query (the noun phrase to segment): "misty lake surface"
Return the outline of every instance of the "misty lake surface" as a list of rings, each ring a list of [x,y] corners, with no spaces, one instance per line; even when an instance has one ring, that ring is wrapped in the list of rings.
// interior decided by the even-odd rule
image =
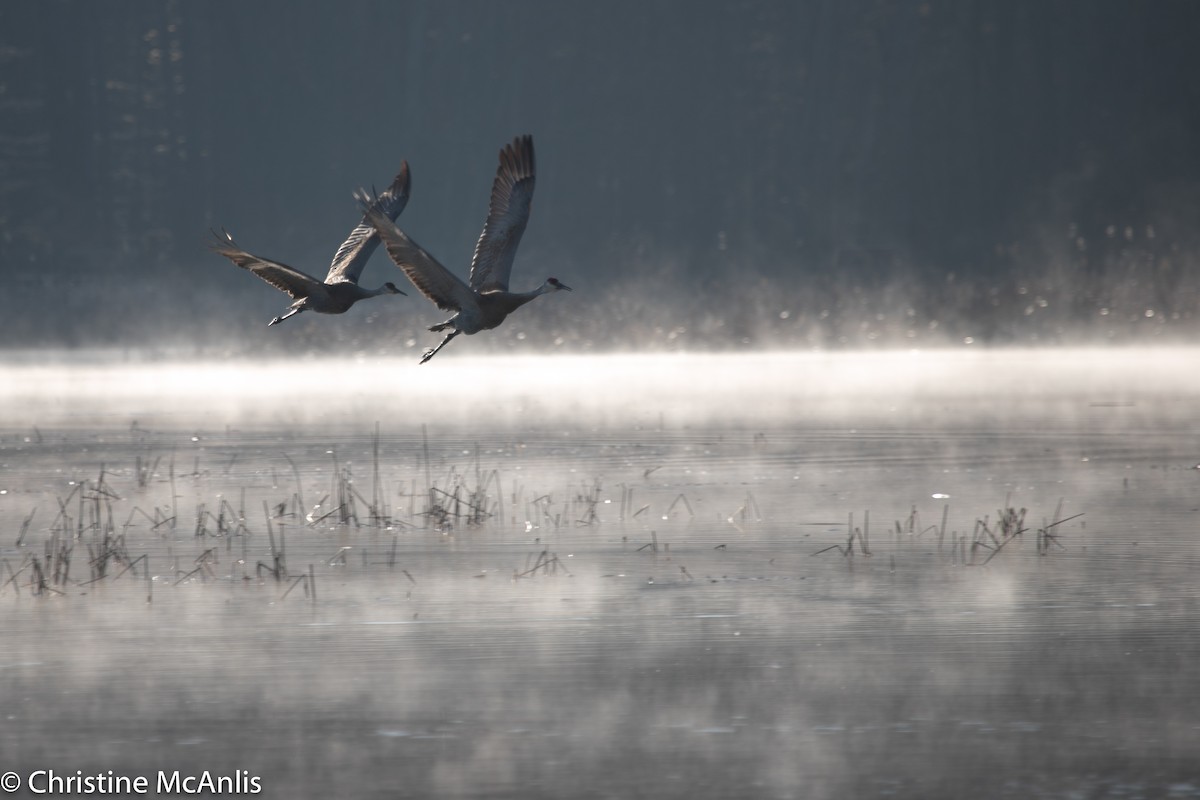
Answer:
[[[256,778],[263,797],[502,798],[1200,797],[1200,470],[1200,350],[1186,349],[963,351],[476,358],[455,353],[419,367],[412,360],[154,361],[121,353],[7,353],[0,373],[0,772],[148,776],[153,796],[158,772]]]

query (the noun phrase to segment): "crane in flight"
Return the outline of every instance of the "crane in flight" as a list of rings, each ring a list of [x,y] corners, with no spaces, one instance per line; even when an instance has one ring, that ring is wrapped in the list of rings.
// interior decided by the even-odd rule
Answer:
[[[365,289],[357,284],[364,268],[380,241],[374,226],[363,219],[336,252],[324,282],[285,264],[256,256],[241,249],[228,232],[213,233],[212,249],[238,266],[253,273],[269,284],[286,293],[294,300],[286,313],[273,319],[268,325],[275,325],[292,316],[304,311],[332,314],[344,313],[360,300],[386,294],[406,294],[389,281],[376,290]],[[378,197],[378,214],[393,222],[404,209],[409,198],[410,182],[409,166],[405,160],[390,186]]]
[[[456,312],[451,318],[428,329],[433,332],[450,331],[437,346],[424,353],[420,363],[427,362],[459,333],[472,334],[497,327],[516,309],[543,294],[571,289],[551,276],[538,288],[528,292],[509,292],[509,280],[515,253],[528,221],[535,180],[535,163],[532,136],[525,135],[504,146],[499,153],[499,165],[492,189],[487,219],[474,251],[468,283],[456,276],[414,242],[388,218],[382,197],[373,198],[361,189],[354,194],[365,214],[364,220],[373,226],[391,258],[418,290],[442,310]]]

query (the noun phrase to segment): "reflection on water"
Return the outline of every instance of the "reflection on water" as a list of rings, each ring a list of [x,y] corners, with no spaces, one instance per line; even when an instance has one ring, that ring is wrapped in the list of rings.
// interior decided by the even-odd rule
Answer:
[[[449,358],[441,365],[311,363],[174,367],[136,364],[10,365],[0,386],[0,547],[4,769],[152,775],[161,770],[261,775],[265,796],[448,797],[1199,797],[1200,703],[1192,699],[1197,656],[1196,394],[1190,351],[1056,353],[706,356],[485,361]],[[70,572],[35,596],[34,559],[50,575],[66,554]],[[96,581],[96,557],[117,541],[122,549]],[[1025,515],[1011,539],[1001,528],[1008,510]],[[287,579],[268,572],[282,553]]]

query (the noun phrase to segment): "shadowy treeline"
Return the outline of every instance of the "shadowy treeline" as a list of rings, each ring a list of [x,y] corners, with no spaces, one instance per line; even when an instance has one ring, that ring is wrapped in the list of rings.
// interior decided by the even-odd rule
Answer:
[[[976,345],[1020,346],[1196,342],[1200,337],[1200,265],[1196,256],[1129,229],[1115,230],[1097,242],[1064,236],[1053,259],[1037,272],[1014,269],[989,275],[945,273],[939,280],[914,281],[893,274],[861,278],[839,273],[785,278],[748,270],[735,281],[718,278],[697,280],[686,263],[665,259],[634,264],[643,274],[618,283],[601,282],[537,305],[495,330],[460,339],[450,350],[478,354],[692,350],[919,348]],[[150,355],[220,357],[350,354],[372,356],[418,355],[441,338],[425,328],[447,316],[419,296],[379,298],[360,304],[343,316],[303,313],[274,328],[265,324],[286,307],[287,298],[247,274],[218,263],[208,268],[227,271],[243,281],[237,292],[218,292],[208,289],[175,296],[143,283],[122,294],[105,296],[97,279],[87,279],[43,314],[24,314],[19,294],[0,294],[5,344],[10,347],[121,347]],[[379,255],[369,270],[394,269]]]
[[[1082,323],[1107,337],[1113,316],[1141,314],[1134,331],[1182,325],[1193,315],[1186,266],[1197,252],[1200,209],[1200,47],[1200,5],[1193,2],[942,0],[763,2],[492,3],[480,0],[346,4],[169,0],[106,4],[51,0],[0,6],[0,258],[7,285],[0,336],[5,344],[80,344],[105,339],[135,345],[175,335],[200,344],[248,335],[264,287],[204,251],[207,228],[227,226],[249,250],[319,273],[356,218],[349,192],[360,184],[384,185],[404,157],[414,165],[413,201],[400,222],[423,245],[465,274],[501,143],[522,132],[535,133],[540,185],[513,284],[533,286],[551,274],[584,291],[561,308],[542,308],[529,319],[573,347],[671,346],[682,337],[708,346],[856,344],[931,336],[996,341],[1044,340]],[[356,324],[307,319],[314,348],[366,335]],[[413,338],[433,318],[372,310],[393,338]],[[366,282],[392,269],[380,255]],[[520,347],[515,328],[492,337]]]

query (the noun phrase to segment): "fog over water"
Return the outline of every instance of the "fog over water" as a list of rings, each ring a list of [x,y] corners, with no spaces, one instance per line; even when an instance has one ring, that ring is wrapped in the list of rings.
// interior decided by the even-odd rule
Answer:
[[[6,768],[156,775],[158,770],[257,776],[266,796],[545,797],[850,797],[1199,796],[1200,707],[1189,700],[1197,613],[1195,515],[1197,394],[1193,349],[445,359],[433,369],[406,361],[158,363],[69,357],[6,366],[0,403],[0,517],[5,649],[0,678],[10,723],[1,736]],[[481,379],[494,391],[465,390]]]
[[[1154,398],[1154,408],[1180,408],[1200,385],[1184,366],[1193,350],[1183,347],[1155,348],[921,351],[855,353],[641,354],[594,356],[440,357],[435,367],[404,358],[309,358],[289,361],[197,360],[184,363],[132,357],[128,354],[28,352],[13,355],[0,396],[13,420],[91,421],[91,414],[118,414],[172,427],[202,422],[214,425],[242,422],[313,425],[314,432],[364,428],[373,423],[410,428],[423,422],[451,421],[467,431],[566,423],[590,429],[625,423],[780,425],[862,420],[899,425],[913,422],[914,404],[946,403],[929,424],[952,424],[969,414],[998,418],[1037,411],[1071,420],[1092,415],[1095,405],[1126,405],[1136,417],[1139,397]]]

